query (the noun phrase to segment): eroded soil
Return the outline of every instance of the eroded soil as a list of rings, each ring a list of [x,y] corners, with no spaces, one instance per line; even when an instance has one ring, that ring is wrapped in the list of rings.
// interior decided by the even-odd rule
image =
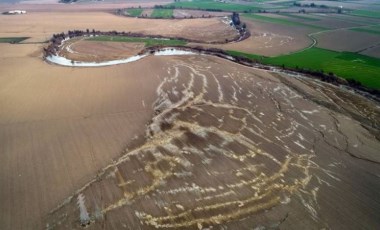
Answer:
[[[322,83],[307,79],[300,79],[248,68],[215,57],[199,56],[184,57],[165,57],[165,74],[160,76],[161,82],[156,90],[157,100],[151,105],[156,112],[146,127],[146,135],[131,143],[120,158],[101,170],[94,178],[68,198],[48,215],[46,222],[50,229],[81,229],[80,214],[77,201],[78,196],[84,197],[86,209],[92,218],[87,229],[155,229],[159,228],[180,229],[198,229],[213,227],[233,229],[272,228],[304,229],[339,228],[352,229],[375,228],[380,224],[376,214],[380,211],[379,198],[376,193],[380,187],[379,155],[380,143],[370,129],[378,130],[379,106],[375,103],[335,87],[322,87]],[[158,57],[148,57],[153,61]]]

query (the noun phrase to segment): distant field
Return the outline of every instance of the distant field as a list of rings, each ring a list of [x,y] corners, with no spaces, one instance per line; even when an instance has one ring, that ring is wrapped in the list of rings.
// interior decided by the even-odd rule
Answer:
[[[320,21],[320,19],[316,18],[309,17],[307,16],[303,16],[295,14],[284,13],[286,14],[281,14],[286,16],[287,16],[287,17],[299,19],[307,21]]]
[[[23,41],[29,38],[30,37],[2,37],[4,38],[0,38],[0,43],[18,43]]]
[[[218,2],[210,0],[192,0],[194,1],[190,1],[182,2],[182,1],[169,4],[178,8],[182,7],[183,8],[195,9],[208,10],[232,11],[240,12],[249,11],[256,11],[262,8],[252,5],[242,5],[238,4],[226,3]]]
[[[151,15],[150,17],[155,18],[171,18],[173,15],[173,9],[154,9],[154,10]]]
[[[280,66],[284,65],[285,67],[309,69],[314,70],[322,70],[326,73],[332,72],[338,76],[348,79],[354,79],[360,82],[369,88],[380,89],[380,59],[370,57],[349,52],[339,52],[318,48],[312,48],[301,52],[288,55],[284,55],[276,57],[264,57],[233,51],[229,51],[230,54],[242,56],[252,59],[259,60],[265,64]]]
[[[267,59],[269,58],[264,56],[253,54],[245,53],[237,51],[229,50],[231,51],[225,51],[229,54],[234,56],[238,56],[248,58],[254,60],[260,60]]]
[[[244,14],[243,17],[251,20],[255,20],[272,23],[279,24],[283,25],[296,26],[308,27],[323,30],[327,29],[326,28],[318,26],[312,25],[294,21],[286,20],[286,19],[270,17],[257,14]]]
[[[131,8],[126,10],[129,15],[135,17],[136,17],[140,16],[143,11],[143,9],[137,8]]]
[[[355,28],[351,29],[351,30],[355,31],[368,33],[380,35],[380,31],[379,30],[375,30],[367,28]]]
[[[380,18],[380,11],[376,11],[364,10],[355,10],[350,13],[350,14],[358,16],[367,17],[376,18]]]
[[[86,40],[95,41],[107,41],[122,42],[126,42],[145,43],[146,47],[163,45],[168,46],[179,46],[187,44],[185,43],[187,42],[175,39],[165,40],[167,39],[163,39],[143,38],[128,37],[116,36],[100,36],[96,37],[89,38]]]

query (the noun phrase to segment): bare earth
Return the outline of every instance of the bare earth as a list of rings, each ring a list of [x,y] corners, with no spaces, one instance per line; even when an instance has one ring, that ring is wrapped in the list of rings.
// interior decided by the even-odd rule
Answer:
[[[82,38],[79,39],[74,39],[69,42],[65,43],[59,53],[60,56],[63,56],[71,60],[80,61],[94,62],[98,62],[110,60],[123,59],[136,55],[145,48],[145,43],[138,43],[116,42],[107,42],[87,41]]]
[[[380,41],[380,36],[373,34],[347,30],[338,30],[336,31],[328,32],[315,36],[318,40],[318,47],[339,51],[347,51],[356,52],[379,43]]]
[[[27,36],[32,37],[28,42],[38,42],[45,41],[51,37],[53,33],[58,33],[65,32],[76,29],[82,30],[91,29],[106,31],[112,30],[123,31],[137,32],[149,35],[159,35],[173,37],[181,37],[194,40],[198,40],[204,42],[224,42],[226,38],[231,40],[238,36],[237,32],[231,27],[222,22],[221,18],[213,18],[185,20],[181,19],[168,20],[166,19],[142,19],[118,16],[104,12],[89,12],[85,13],[75,12],[32,12],[28,14],[15,16],[9,15],[0,15],[0,37],[19,36],[22,30],[22,36]],[[213,27],[213,31],[208,29]]]
[[[225,12],[211,12],[196,10],[189,10],[179,9],[175,9],[173,12],[174,17],[179,18],[190,18],[191,16],[195,18],[200,17],[210,17],[208,16],[214,17],[218,17],[227,16],[231,15],[231,13]]]
[[[1,89],[0,98],[0,138],[1,154],[0,184],[0,203],[7,212],[0,212],[0,229],[41,229],[41,223],[48,212],[72,192],[92,178],[95,172],[109,163],[123,152],[125,146],[134,138],[145,133],[144,127],[151,117],[152,111],[151,105],[155,99],[155,89],[161,80],[155,75],[160,73],[160,62],[151,63],[148,70],[144,61],[110,68],[76,69],[53,66],[43,62],[40,57],[34,57],[34,51],[41,51],[41,47],[34,45],[9,46],[9,49],[1,45],[2,52],[0,74]],[[11,53],[6,57],[6,49]],[[146,73],[147,79],[141,73]]]
[[[360,53],[362,54],[375,57],[378,58],[380,58],[380,44],[377,45],[371,48],[367,49]]]
[[[379,184],[370,183],[378,180],[378,170],[380,142],[351,115],[355,114],[360,117],[362,124],[379,123],[380,109],[365,99],[323,84],[304,79],[292,79],[288,77],[247,68],[213,57],[149,57],[146,63],[162,62],[163,73],[161,83],[155,90],[157,98],[153,105],[155,114],[146,130],[147,138],[143,144],[127,149],[122,157],[101,170],[93,180],[80,187],[47,217],[48,226],[54,229],[76,229],[80,227],[77,197],[85,196],[87,210],[93,219],[88,229],[151,229],[162,228],[185,229],[220,227],[231,229],[251,229],[257,227],[272,227],[288,229],[314,229],[343,227],[347,229],[375,228],[379,224],[376,214],[380,209],[379,197],[371,193],[380,188]],[[357,105],[372,108],[364,114],[359,114]],[[343,100],[354,102],[340,106],[336,104]],[[359,222],[353,216],[362,216]],[[358,192],[368,195],[357,196]],[[319,105],[318,100],[327,103]]]
[[[226,44],[220,45],[207,45],[210,47],[222,48],[228,50],[234,50],[243,52],[248,53],[253,53],[265,56],[275,56],[292,52],[303,49],[312,43],[312,41],[306,35],[314,30],[312,30],[307,28],[286,26],[247,20],[244,20],[248,28],[251,33],[250,37],[240,42],[234,42]]]
[[[170,3],[172,1],[158,0],[135,0],[107,2],[100,2],[90,1],[86,4],[87,3],[73,4],[62,4],[55,0],[27,0],[23,1],[19,4],[0,3],[0,10],[5,11],[14,10],[15,8],[27,10],[29,12],[44,12],[48,11],[61,12],[100,12],[115,12],[118,8],[140,7],[152,7],[155,5],[162,5]]]
[[[81,229],[79,200],[84,197],[81,207],[87,211],[91,220],[86,229],[154,229],[159,228],[182,229],[356,229],[380,229],[380,197],[377,192],[380,188],[380,104],[346,90],[310,79],[245,67],[223,59],[209,56],[151,56],[128,64],[94,68],[75,68],[52,65],[42,61],[43,44],[0,44],[0,229]],[[32,36],[28,41],[43,41],[55,33],[75,29],[86,29],[130,31],[211,40],[224,39],[232,34],[226,24],[217,19],[200,19],[168,21],[120,17],[104,12],[61,12],[38,12],[13,17],[0,15],[0,37],[19,36]],[[254,35],[251,40],[226,45],[248,52],[261,51],[263,55],[274,55],[279,52],[289,52],[309,43],[307,38],[300,35],[309,33],[304,29],[293,32],[297,34],[294,38],[290,32],[270,24],[247,22]],[[108,51],[117,56],[129,55],[140,45],[100,42],[95,50],[92,42],[80,41],[69,48],[80,57],[93,55],[106,59]]]

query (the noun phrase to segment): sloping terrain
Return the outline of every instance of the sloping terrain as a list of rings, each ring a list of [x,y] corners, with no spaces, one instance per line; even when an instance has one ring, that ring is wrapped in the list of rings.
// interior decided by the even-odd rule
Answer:
[[[101,170],[94,178],[76,191],[48,215],[46,222],[51,229],[80,229],[82,224],[89,224],[88,229],[109,229],[203,228],[219,226],[230,229],[248,229],[258,227],[305,229],[338,228],[353,229],[374,228],[379,225],[376,215],[380,209],[379,198],[376,193],[380,186],[376,181],[379,177],[380,143],[375,137],[379,118],[379,107],[363,98],[330,86],[322,87],[321,83],[306,79],[298,79],[243,67],[221,59],[210,57],[191,56],[187,57],[160,57],[165,60],[163,79],[156,90],[156,100],[152,105],[155,114],[146,129],[145,141],[141,144],[131,144],[120,158]],[[355,105],[366,107],[366,111],[361,115]],[[155,62],[157,57],[148,57],[148,62]],[[89,212],[89,218],[83,217],[83,212]],[[82,201],[78,203],[78,195]],[[341,106],[343,99],[346,104]]]
[[[29,229],[212,229],[380,229],[380,197],[378,193],[380,189],[380,104],[347,89],[319,82],[309,78],[250,68],[219,58],[205,55],[175,56],[148,56],[135,62],[105,67],[87,68],[63,67],[44,62],[42,55],[47,40],[54,34],[74,30],[126,31],[156,36],[179,37],[206,42],[223,42],[238,35],[224,18],[204,18],[183,20],[139,19],[113,15],[115,8],[124,8],[129,6],[163,4],[159,1],[144,1],[123,3],[34,5],[24,4],[16,6],[29,12],[24,15],[0,15],[0,38],[31,37],[20,44],[0,43],[0,205],[0,230]],[[315,27],[301,27],[247,20],[246,24],[253,36],[240,42],[207,46],[271,56],[302,50],[313,42],[310,36]],[[61,47],[64,56],[78,60],[101,61],[128,57],[143,49],[144,43],[112,43],[107,41],[70,41]],[[340,18],[343,23],[320,22],[306,19],[303,23],[334,28],[350,24],[366,24],[368,19],[359,20],[347,15],[331,15]],[[13,4],[0,4],[1,11],[15,9]],[[361,51],[375,54],[377,45]],[[289,21],[288,16],[275,16]],[[296,17],[291,23],[302,19]]]

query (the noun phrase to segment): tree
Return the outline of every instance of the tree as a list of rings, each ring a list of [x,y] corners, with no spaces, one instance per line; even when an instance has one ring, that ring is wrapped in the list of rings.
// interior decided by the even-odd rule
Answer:
[[[240,25],[241,21],[240,23],[240,18],[238,13],[234,12],[233,13],[231,18],[234,25],[236,26]]]

